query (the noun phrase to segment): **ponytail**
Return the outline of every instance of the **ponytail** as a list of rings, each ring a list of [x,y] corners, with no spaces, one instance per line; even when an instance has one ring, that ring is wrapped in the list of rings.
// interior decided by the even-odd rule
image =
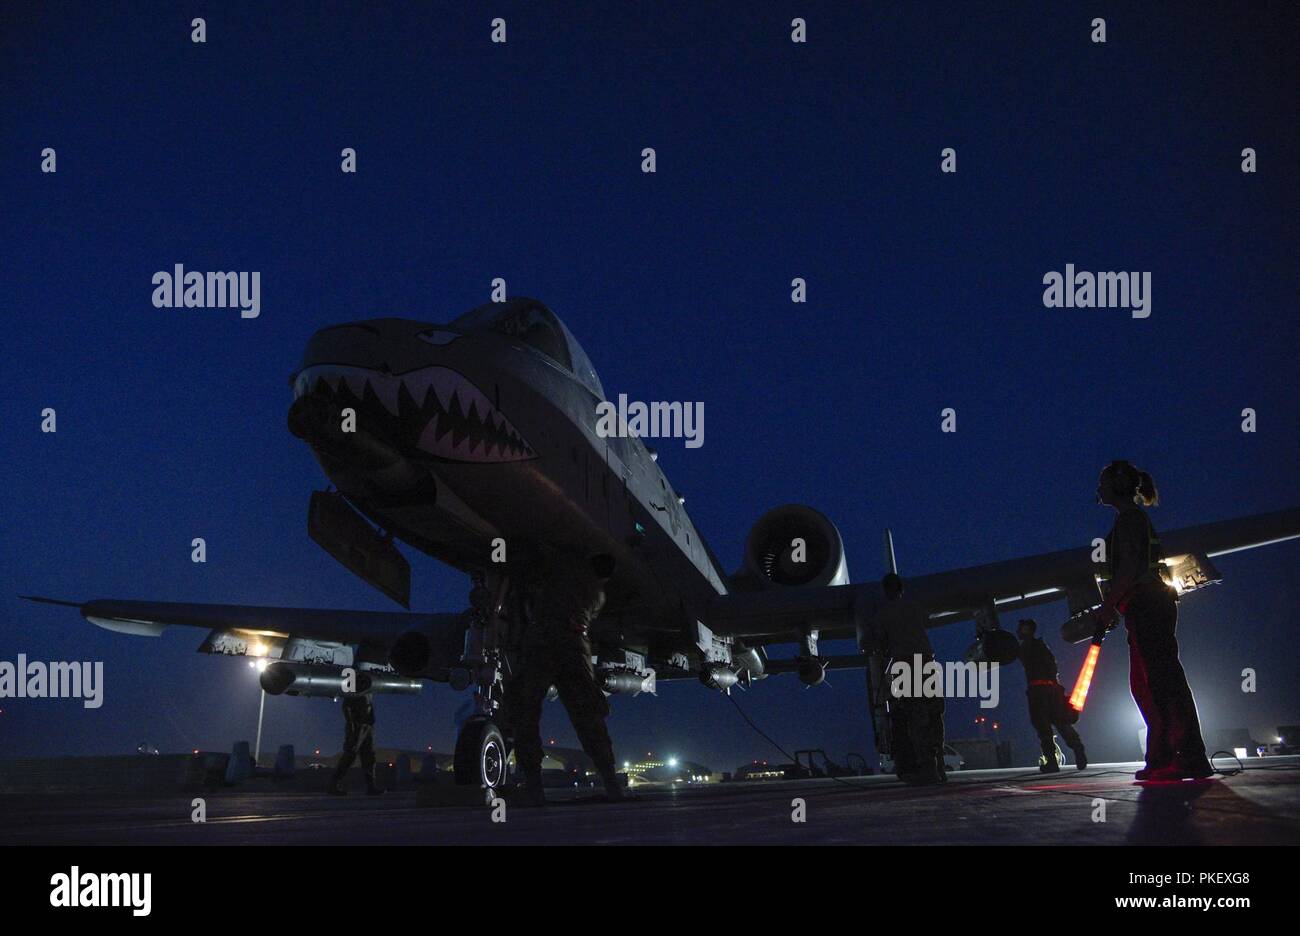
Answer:
[[[1134,497],[1134,502],[1144,506],[1153,506],[1158,505],[1159,501],[1158,491],[1150,474],[1142,470],[1139,474],[1139,478]]]
[[[1109,474],[1112,488],[1121,496],[1131,497],[1135,504],[1143,506],[1156,506],[1159,501],[1157,489],[1150,474],[1137,468],[1127,461],[1117,460],[1109,464],[1106,470]]]

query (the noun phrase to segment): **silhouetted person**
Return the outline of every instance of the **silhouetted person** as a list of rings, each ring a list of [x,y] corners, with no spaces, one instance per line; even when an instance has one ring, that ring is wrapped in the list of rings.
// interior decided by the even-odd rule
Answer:
[[[589,628],[605,605],[605,583],[613,575],[614,559],[604,554],[589,558],[558,551],[543,561],[537,572],[532,598],[532,610],[522,642],[522,665],[507,688],[506,698],[517,763],[524,782],[524,793],[533,804],[543,804],[542,770],[543,750],[540,735],[541,708],[551,686],[555,685],[585,752],[592,758],[609,798],[622,799],[624,794],[617,774],[612,744],[605,722],[609,712],[607,699],[597,682],[593,669]]]
[[[1044,641],[1036,636],[1037,623],[1031,619],[1023,619],[1019,621],[1020,657],[1028,682],[1027,695],[1030,719],[1039,740],[1044,760],[1041,770],[1046,773],[1059,772],[1054,735],[1054,725],[1075,755],[1077,769],[1082,770],[1087,766],[1085,747],[1072,724],[1076,717],[1068,708],[1064,690],[1058,681],[1058,669],[1055,657]]]
[[[374,782],[375,757],[374,742],[374,709],[370,693],[359,693],[345,696],[342,706],[346,724],[344,745],[328,791],[331,795],[347,795],[342,783],[358,754],[365,779],[367,795],[377,795],[383,792]]]
[[[936,698],[896,696],[891,691],[888,697],[892,724],[892,745],[896,773],[902,781],[917,784],[941,782],[947,779],[943,757],[944,727],[944,699],[940,696]],[[928,616],[922,605],[904,595],[903,579],[891,572],[881,579],[886,601],[877,612],[873,622],[876,645],[882,647],[892,669],[893,662],[904,662],[910,667],[916,666],[918,654],[922,666],[933,661],[933,650],[926,631]]]
[[[1160,577],[1161,559],[1159,539],[1143,507],[1158,503],[1158,495],[1152,478],[1126,461],[1114,461],[1102,471],[1097,490],[1098,502],[1116,509],[1118,516],[1106,540],[1106,561],[1110,582],[1102,604],[1095,613],[1100,623],[1110,627],[1121,613],[1127,628],[1130,653],[1130,688],[1148,728],[1145,767],[1136,773],[1137,779],[1167,780],[1206,777],[1214,773],[1206,755],[1195,702],[1179,658],[1175,635],[1177,616],[1176,594]]]

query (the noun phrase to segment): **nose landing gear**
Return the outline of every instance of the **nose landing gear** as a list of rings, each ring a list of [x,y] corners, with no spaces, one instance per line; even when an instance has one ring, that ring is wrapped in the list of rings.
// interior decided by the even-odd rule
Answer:
[[[509,583],[504,576],[497,576],[489,583],[483,573],[473,573],[470,597],[470,626],[467,631],[464,664],[474,685],[476,711],[460,729],[454,753],[453,774],[456,785],[477,785],[493,791],[507,782],[509,751],[503,734],[497,724],[502,698],[502,656],[501,643],[502,607]]]
[[[477,785],[495,790],[505,785],[507,774],[507,763],[508,755],[505,740],[497,725],[487,716],[475,715],[466,722],[459,734],[454,756],[454,777],[456,785]]]

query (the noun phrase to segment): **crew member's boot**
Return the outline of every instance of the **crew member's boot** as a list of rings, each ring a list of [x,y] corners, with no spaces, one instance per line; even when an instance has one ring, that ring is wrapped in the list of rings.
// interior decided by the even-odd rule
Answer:
[[[1057,749],[1054,739],[1042,742],[1041,751],[1044,762],[1039,768],[1040,772],[1045,773],[1058,773],[1060,769],[1059,763],[1057,757]]]
[[[1081,744],[1072,749],[1076,759],[1076,769],[1081,771],[1087,768],[1088,764],[1085,747]]]
[[[365,792],[367,796],[376,796],[381,795],[385,792],[383,788],[379,787],[375,782],[372,774],[367,774],[366,779],[366,788]]]
[[[1157,770],[1152,770],[1145,779],[1156,781],[1162,781],[1204,779],[1213,775],[1214,771],[1209,761],[1203,754],[1198,757],[1187,759],[1179,758],[1172,764]]]
[[[909,785],[922,786],[943,783],[945,779],[941,777],[937,768],[932,764],[927,767],[915,771],[898,774],[898,778],[903,782]]]
[[[613,767],[600,769],[604,789],[607,799],[611,801],[620,801],[628,799],[629,797],[623,786],[622,781]]]

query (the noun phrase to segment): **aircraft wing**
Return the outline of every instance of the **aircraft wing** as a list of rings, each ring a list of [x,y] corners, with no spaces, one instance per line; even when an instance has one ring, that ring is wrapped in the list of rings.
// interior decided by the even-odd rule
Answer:
[[[1091,547],[1082,547],[952,571],[906,577],[907,595],[920,601],[929,611],[931,627],[972,619],[978,610],[991,606],[1001,613],[1067,599],[1073,611],[1099,602]],[[789,642],[800,628],[817,627],[823,639],[854,638],[858,624],[867,624],[884,598],[878,582],[871,583],[808,588],[772,586],[766,589],[718,596],[710,606],[707,626],[717,635],[743,637],[748,644]],[[1230,553],[1300,538],[1300,509],[1289,509],[1161,533],[1162,552],[1177,582],[1188,590],[1219,580],[1210,559]]]
[[[156,602],[108,599],[81,603],[31,596],[21,596],[28,600],[77,608],[85,619],[108,630],[142,636],[159,636],[168,626],[178,625],[271,638],[297,638],[339,643],[390,646],[407,631],[427,631],[461,627],[461,615],[445,614],[436,615],[407,613]]]

